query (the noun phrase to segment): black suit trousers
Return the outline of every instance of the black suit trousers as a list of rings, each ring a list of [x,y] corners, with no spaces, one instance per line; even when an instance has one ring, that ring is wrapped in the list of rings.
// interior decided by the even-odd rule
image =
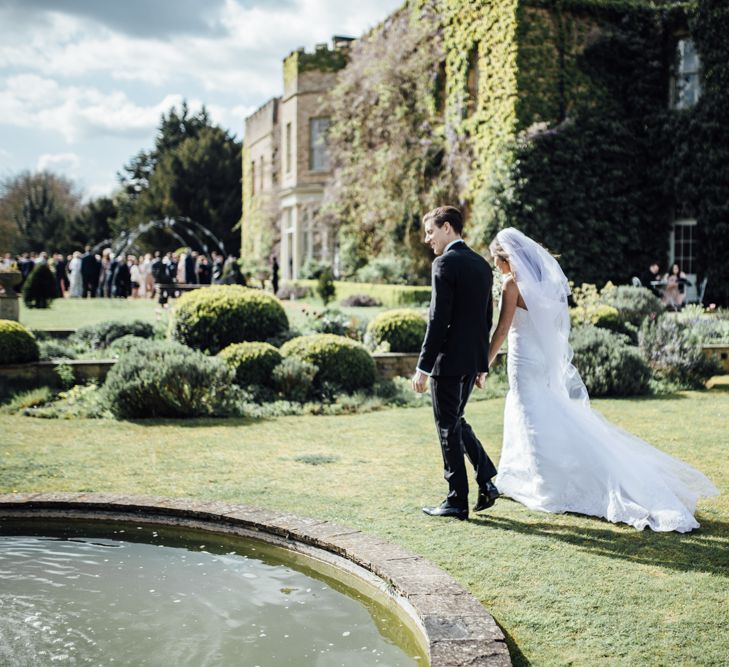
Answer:
[[[448,503],[454,506],[464,508],[468,506],[468,483],[464,455],[467,456],[474,468],[478,485],[482,487],[498,472],[470,426],[464,418],[464,410],[474,386],[477,374],[470,374],[463,376],[434,376],[430,378],[431,393],[436,425],[444,462],[444,477],[449,484]]]

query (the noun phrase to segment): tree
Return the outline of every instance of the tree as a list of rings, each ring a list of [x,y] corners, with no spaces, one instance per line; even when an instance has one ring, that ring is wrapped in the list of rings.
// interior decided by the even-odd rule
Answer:
[[[329,150],[335,174],[325,193],[325,210],[340,228],[342,262],[345,273],[352,273],[374,256],[404,258],[406,272],[425,281],[429,275],[430,253],[422,242],[421,217],[429,208],[457,201],[454,172],[446,158],[446,140],[439,98],[443,84],[440,65],[443,57],[437,17],[424,12],[417,18],[406,7],[392,16],[380,27],[354,45],[348,66],[340,72],[337,85],[329,96],[328,107],[332,122],[328,136]]]
[[[73,246],[71,238],[73,221],[80,208],[81,195],[70,180],[48,171],[33,173],[26,171],[0,182],[0,229],[9,233],[6,237],[4,232],[2,238],[7,240],[7,250],[17,253],[25,251],[40,251],[49,249],[67,251]]]
[[[94,245],[106,240],[111,240],[117,235],[118,231],[115,226],[118,213],[118,209],[113,199],[109,197],[102,196],[85,203],[74,220],[71,238],[78,249],[88,244]]]
[[[212,124],[205,108],[196,114],[191,114],[184,102],[180,114],[174,107],[162,117],[153,150],[136,155],[119,176],[123,189],[119,217],[129,229],[147,221],[167,217],[188,217],[208,229],[231,249],[238,246],[238,234],[233,231],[240,218],[241,208],[241,143],[220,127]],[[170,246],[171,240],[160,235],[150,237],[148,241],[157,247]],[[180,243],[172,242],[175,247]]]

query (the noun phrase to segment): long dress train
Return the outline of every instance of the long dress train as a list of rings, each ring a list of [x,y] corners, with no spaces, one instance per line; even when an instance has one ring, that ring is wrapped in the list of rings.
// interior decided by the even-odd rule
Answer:
[[[550,390],[544,354],[539,344],[538,333],[526,310],[518,306],[508,336],[508,373],[510,389],[505,404],[503,445],[496,484],[501,493],[533,509],[556,513],[571,512],[602,517],[612,522],[623,522],[640,530],[647,526],[654,530],[687,532],[700,526],[694,517],[697,497],[718,495],[716,487],[698,470],[660,451],[608,421],[584,403]]]

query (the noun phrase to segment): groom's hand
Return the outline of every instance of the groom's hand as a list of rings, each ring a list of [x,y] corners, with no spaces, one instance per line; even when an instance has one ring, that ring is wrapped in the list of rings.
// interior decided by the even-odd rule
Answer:
[[[420,371],[418,369],[411,380],[413,390],[418,393],[425,393],[428,378],[429,377]]]
[[[487,373],[486,372],[482,372],[476,375],[475,385],[480,389],[481,389],[485,386],[486,382]]]

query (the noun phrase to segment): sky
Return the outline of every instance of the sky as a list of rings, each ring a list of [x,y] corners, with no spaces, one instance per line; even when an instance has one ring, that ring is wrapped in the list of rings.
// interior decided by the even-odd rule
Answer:
[[[273,96],[282,94],[282,59],[299,46],[311,51],[317,43],[330,41],[333,34],[358,37],[401,5],[403,0],[367,0],[358,3],[333,0],[0,0],[0,180],[25,171],[49,170],[74,180],[86,199],[111,194],[118,184],[116,175],[134,154],[151,148],[161,114],[186,99],[193,112],[205,105],[213,120],[242,140],[244,118]]]

